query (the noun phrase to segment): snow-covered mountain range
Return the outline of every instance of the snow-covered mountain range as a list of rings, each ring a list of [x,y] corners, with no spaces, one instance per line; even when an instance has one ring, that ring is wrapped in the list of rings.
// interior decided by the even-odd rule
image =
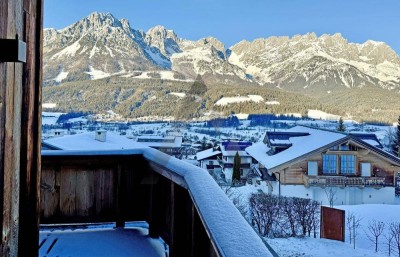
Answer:
[[[132,29],[128,21],[124,19],[118,20],[110,13],[92,13],[87,17],[61,30],[49,29],[44,29],[44,80],[46,84],[54,82],[58,83],[68,81],[103,78],[112,75],[139,76],[141,71],[155,71],[170,70],[175,72],[177,77],[195,78],[199,74],[211,73],[236,76],[247,80],[246,75],[242,69],[228,62],[225,53],[225,46],[215,38],[205,38],[198,41],[191,41],[180,38],[172,31],[159,26],[150,29],[146,32]]]
[[[359,88],[370,86],[398,91],[400,87],[400,57],[386,44],[382,42],[368,41],[362,44],[350,43],[339,34],[317,36],[313,33],[291,37],[272,37],[265,39],[257,39],[252,42],[242,41],[227,49],[224,44],[215,38],[209,37],[194,41],[184,39],[177,36],[174,31],[157,26],[145,32],[133,29],[126,19],[118,19],[108,13],[92,13],[87,17],[61,30],[44,29],[44,84],[54,84],[71,81],[103,78],[114,75],[143,78],[143,72],[149,72],[163,74],[168,71],[171,79],[193,79],[199,74],[238,79],[263,85],[273,86],[292,91],[317,90],[327,92],[332,92],[349,88]]]

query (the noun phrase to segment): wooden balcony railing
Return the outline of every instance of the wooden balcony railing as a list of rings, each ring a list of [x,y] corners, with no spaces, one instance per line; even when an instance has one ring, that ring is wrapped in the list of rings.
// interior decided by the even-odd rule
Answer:
[[[223,257],[246,256],[272,256],[265,244],[245,220],[208,173],[204,170],[150,148],[132,150],[87,152],[77,151],[42,151],[41,206],[41,224],[56,224],[113,221],[119,227],[123,227],[126,221],[146,221],[149,225],[149,236],[160,237],[169,245],[170,256],[219,256]]]
[[[392,186],[387,183],[387,179],[384,177],[357,177],[335,176],[316,176],[310,177],[304,174],[303,179],[303,183],[307,186],[356,186],[363,187],[368,186],[373,187],[377,187]]]

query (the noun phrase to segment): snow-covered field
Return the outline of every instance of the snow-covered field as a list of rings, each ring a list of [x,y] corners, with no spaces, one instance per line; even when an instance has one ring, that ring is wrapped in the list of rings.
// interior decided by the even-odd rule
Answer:
[[[308,117],[314,119],[331,120],[339,120],[340,116],[331,114],[318,110],[309,110],[308,113]]]
[[[64,114],[63,113],[53,112],[42,112],[42,125],[55,125],[60,115]]]
[[[375,205],[369,204],[367,205],[357,205],[335,206],[335,208],[341,209],[346,211],[346,215],[350,212],[354,213],[356,217],[360,217],[361,219],[360,225],[356,239],[356,247],[354,250],[352,245],[350,245],[348,232],[346,228],[346,242],[341,242],[332,240],[308,238],[268,239],[267,241],[281,257],[303,256],[306,257],[328,257],[330,256],[335,257],[339,256],[344,257],[384,257],[388,256],[386,243],[383,235],[379,238],[378,251],[376,254],[375,252],[373,243],[367,237],[369,221],[375,220],[384,222],[386,226],[384,233],[387,233],[387,227],[390,222],[400,222],[399,214],[400,212],[400,205]],[[392,256],[397,256],[392,253]]]
[[[317,239],[305,237],[306,238],[267,239],[267,241],[280,257],[385,257],[388,255],[377,253],[371,250],[360,248],[353,249],[353,247],[349,244],[337,241],[325,239]]]
[[[399,205],[366,204],[364,205],[347,205],[335,206],[335,208],[341,209],[346,211],[346,215],[352,213],[357,217],[361,218],[360,225],[357,233],[356,242],[356,247],[354,250],[352,245],[350,245],[348,232],[346,227],[345,235],[346,241],[342,242],[333,240],[306,237],[302,238],[276,238],[274,239],[266,238],[267,241],[280,257],[339,257],[384,257],[388,256],[386,243],[383,235],[379,238],[378,253],[375,253],[374,246],[367,236],[369,223],[373,220],[385,222],[386,226],[385,230],[383,234],[387,233],[388,225],[392,222],[400,222],[400,198],[398,200]],[[239,196],[242,204],[247,202],[252,193],[268,192],[268,188],[265,182],[261,182],[261,186],[256,184],[239,187],[233,187],[228,190],[227,195],[232,199]]]
[[[262,96],[258,95],[250,95],[246,96],[228,97],[223,97],[216,102],[215,105],[220,106],[225,106],[231,103],[236,103],[252,101],[258,103],[264,100]]]

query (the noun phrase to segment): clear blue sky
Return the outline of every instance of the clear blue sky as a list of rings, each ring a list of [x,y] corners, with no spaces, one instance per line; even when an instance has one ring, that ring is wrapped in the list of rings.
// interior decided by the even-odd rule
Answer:
[[[133,28],[146,30],[156,25],[162,25],[173,30],[181,37],[194,40],[207,36],[213,36],[225,43],[227,48],[243,39],[250,40],[262,37],[302,34],[309,32],[315,32],[319,35],[326,33],[332,34],[339,32],[351,42],[361,43],[369,39],[386,42],[400,54],[400,0],[258,0],[78,0],[45,0],[44,27],[62,28],[73,23],[95,11],[112,13],[116,18],[127,18]]]

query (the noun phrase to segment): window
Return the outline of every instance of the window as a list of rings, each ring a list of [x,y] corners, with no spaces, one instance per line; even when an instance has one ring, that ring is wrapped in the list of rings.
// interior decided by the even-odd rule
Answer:
[[[331,146],[330,150],[335,151],[337,151],[339,148],[339,146],[337,145],[332,147]]]
[[[341,158],[341,169],[340,167],[341,173],[348,174],[354,174],[355,172],[355,167],[356,159],[355,155],[343,155],[339,158]]]
[[[318,163],[315,161],[309,161],[308,164],[308,175],[311,176],[317,176],[318,174]]]
[[[337,157],[336,155],[332,155],[327,154],[323,155],[323,173],[330,174],[334,174],[336,173],[337,161]]]

